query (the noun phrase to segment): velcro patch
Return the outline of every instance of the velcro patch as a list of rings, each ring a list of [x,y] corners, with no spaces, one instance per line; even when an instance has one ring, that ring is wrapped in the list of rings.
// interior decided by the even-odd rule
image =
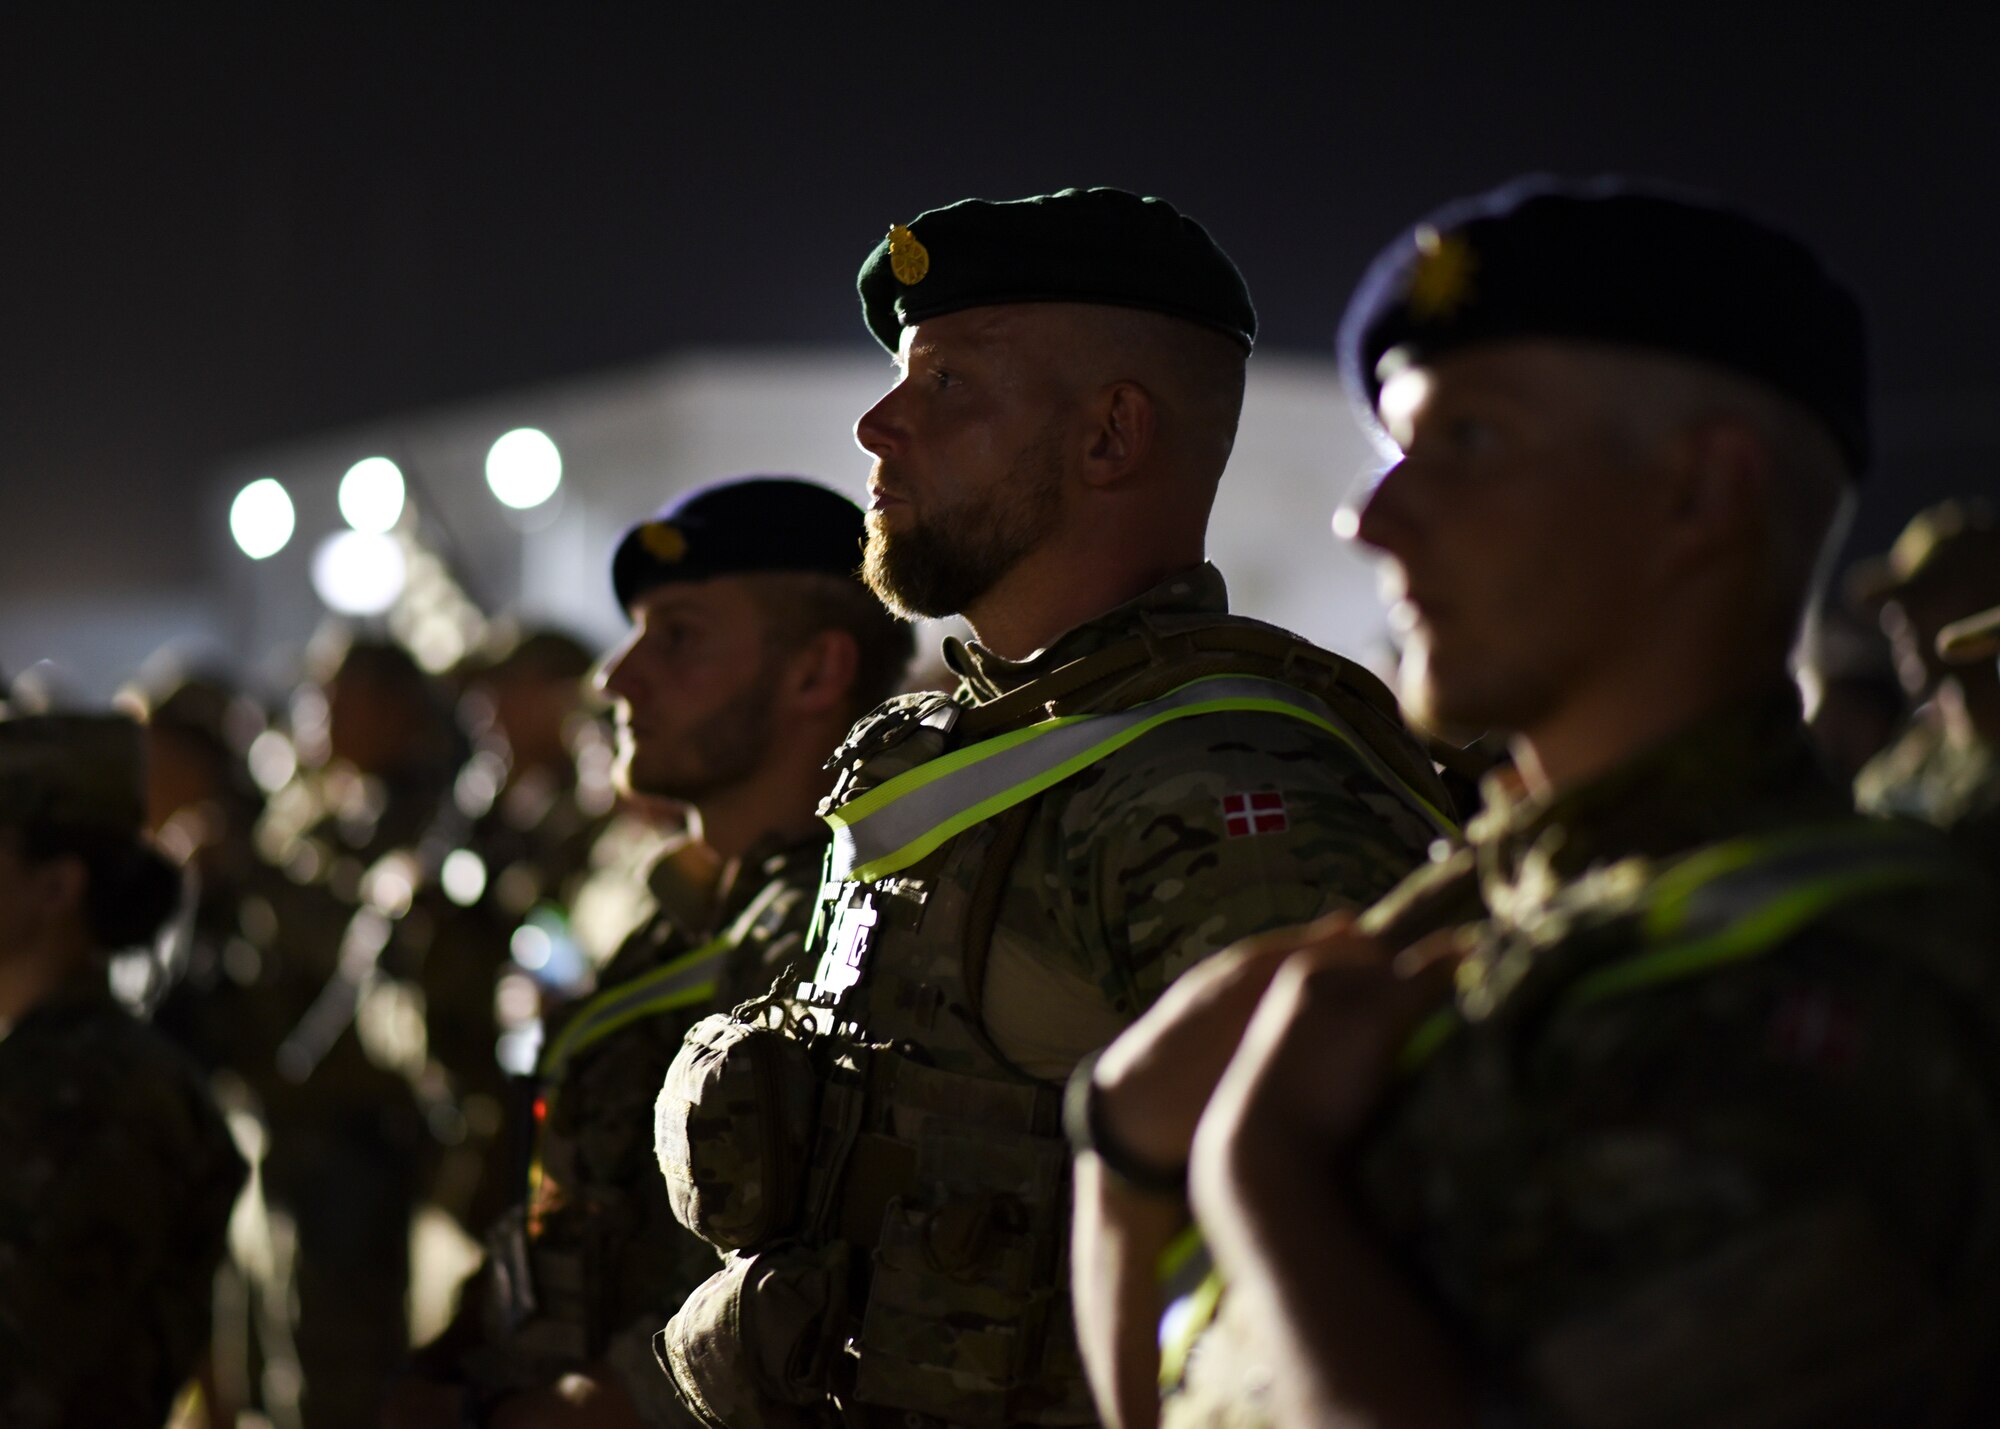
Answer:
[[[1226,835],[1236,838],[1284,832],[1289,828],[1289,820],[1283,793],[1274,791],[1234,792],[1221,800]]]

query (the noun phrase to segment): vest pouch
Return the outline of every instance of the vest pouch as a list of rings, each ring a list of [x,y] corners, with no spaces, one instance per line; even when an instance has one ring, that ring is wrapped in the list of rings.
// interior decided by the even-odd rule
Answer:
[[[675,1217],[708,1243],[726,1249],[750,1249],[784,1232],[796,1214],[815,1128],[820,1080],[806,1045],[787,1033],[715,1013],[699,1021],[689,1033],[665,1076],[655,1107],[655,1151]]]
[[[827,1380],[835,1316],[828,1311],[843,1297],[848,1246],[835,1242],[813,1249],[786,1243],[755,1253],[732,1252],[716,1273],[696,1289],[654,1339],[655,1353],[683,1406],[708,1429],[810,1429],[827,1423]]]
[[[864,1404],[915,1411],[956,1424],[1093,1421],[1087,1405],[1072,1417],[1045,1418],[1023,1399],[1040,1396],[1045,1337],[1066,1293],[1051,1279],[1068,1206],[1063,1184],[1064,1148],[1050,1139],[974,1126],[932,1124],[919,1148],[916,1193],[890,1201],[876,1243],[857,1346],[855,1398]]]

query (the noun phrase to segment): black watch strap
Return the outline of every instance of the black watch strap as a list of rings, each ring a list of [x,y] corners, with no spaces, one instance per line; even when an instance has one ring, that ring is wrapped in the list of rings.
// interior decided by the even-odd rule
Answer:
[[[1150,1195],[1179,1197],[1186,1195],[1188,1172],[1187,1164],[1162,1168],[1137,1155],[1110,1135],[1103,1115],[1103,1095],[1093,1076],[1100,1053],[1091,1053],[1078,1064],[1065,1087],[1063,1110],[1064,1131],[1076,1155],[1093,1154],[1107,1171],[1130,1188]]]

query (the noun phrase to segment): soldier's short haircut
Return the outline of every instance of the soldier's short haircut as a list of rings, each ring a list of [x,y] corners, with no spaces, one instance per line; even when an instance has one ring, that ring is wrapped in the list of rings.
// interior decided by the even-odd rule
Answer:
[[[857,647],[857,669],[850,697],[850,716],[857,718],[898,691],[914,654],[913,626],[891,614],[867,588],[854,578],[802,572],[763,572],[749,576],[749,584],[764,618],[773,650],[791,651],[826,630],[840,630],[850,635]]]
[[[1733,420],[1749,428],[1763,442],[1773,473],[1766,510],[1770,528],[1766,549],[1770,619],[1787,641],[1797,640],[1831,573],[1851,521],[1855,502],[1853,472],[1832,431],[1806,407],[1762,384],[1717,367],[1669,355],[1634,352],[1627,363],[1617,364],[1622,434],[1636,445],[1651,444],[1700,421]]]

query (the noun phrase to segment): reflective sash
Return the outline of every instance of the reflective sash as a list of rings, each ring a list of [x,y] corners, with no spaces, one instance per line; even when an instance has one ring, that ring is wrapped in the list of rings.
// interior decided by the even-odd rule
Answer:
[[[1574,1008],[1696,976],[1770,952],[1837,905],[1860,897],[1925,887],[1950,887],[1963,882],[1954,867],[1939,865],[1935,845],[1893,824],[1856,819],[1744,837],[1702,849],[1660,870],[1640,911],[1641,951],[1579,977],[1563,994],[1559,1007]],[[1163,1394],[1180,1384],[1195,1345],[1213,1320],[1225,1288],[1196,1227],[1183,1234],[1163,1253],[1155,1270],[1167,1304],[1160,1321],[1160,1383]],[[1420,1024],[1398,1057],[1398,1071],[1415,1072],[1463,1025],[1455,1007],[1445,1007]]]
[[[717,992],[727,960],[763,903],[761,898],[744,916],[719,936],[638,977],[602,990],[586,1001],[545,1048],[537,1064],[538,1093],[533,1104],[533,1145],[528,1172],[528,1224],[531,1238],[539,1233],[546,1187],[545,1140],[568,1066],[578,1055],[635,1022],[705,1002]]]
[[[538,1063],[537,1075],[552,1090],[559,1085],[569,1061],[585,1050],[635,1021],[703,1002],[715,994],[726,959],[735,945],[734,929],[638,977],[598,992],[582,1006],[545,1050]]]
[[[1345,744],[1388,789],[1401,793],[1442,835],[1455,835],[1456,827],[1446,815],[1395,775],[1365,742],[1340,723],[1327,704],[1282,681],[1223,674],[1192,681],[1159,698],[1116,713],[1057,717],[980,741],[916,767],[868,791],[825,816],[834,833],[827,866],[828,882],[870,883],[912,865],[955,836],[1048,789],[1169,722],[1214,712],[1275,713],[1311,725]]]

